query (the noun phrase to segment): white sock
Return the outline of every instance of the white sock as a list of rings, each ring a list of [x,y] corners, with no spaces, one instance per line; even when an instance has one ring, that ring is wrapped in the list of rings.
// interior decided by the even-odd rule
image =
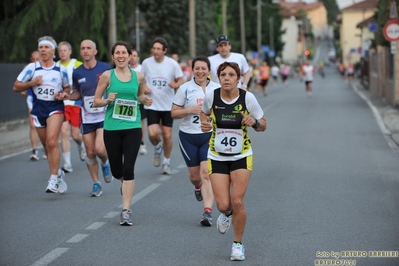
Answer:
[[[68,152],[63,152],[62,155],[65,163],[69,165],[71,165],[71,153],[70,151]]]
[[[51,174],[50,179],[55,180],[57,180],[57,175],[55,175]]]
[[[164,158],[163,163],[164,164],[168,164],[169,166],[170,162],[170,158]]]

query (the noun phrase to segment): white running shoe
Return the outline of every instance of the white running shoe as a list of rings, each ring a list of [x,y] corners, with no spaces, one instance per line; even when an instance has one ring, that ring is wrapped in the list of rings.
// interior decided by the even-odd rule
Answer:
[[[42,157],[42,159],[47,160],[47,155],[44,153]]]
[[[158,149],[156,147],[154,150],[153,164],[155,167],[159,167],[161,164],[161,159],[162,149],[162,145],[161,143]]]
[[[84,147],[80,146],[78,146],[78,148],[80,159],[81,161],[85,161],[86,159],[86,151]]]
[[[63,167],[61,168],[63,172],[64,171],[66,173],[72,173],[73,171],[72,165],[68,164],[65,163]]]
[[[57,179],[58,187],[57,193],[63,194],[64,193],[67,191],[67,185],[64,179],[65,177],[65,172],[61,170],[61,175],[59,175]]]
[[[52,179],[50,178],[48,182],[48,185],[46,189],[46,193],[57,193],[58,187],[58,183],[56,179]]]
[[[163,167],[162,174],[171,175],[172,173],[171,169],[169,164],[163,164]]]
[[[145,144],[141,144],[140,146],[139,153],[141,155],[146,155],[147,153],[146,145]]]
[[[223,213],[221,213],[218,218],[217,221],[217,227],[218,231],[222,234],[225,234],[228,230],[231,224],[232,215],[228,216],[227,216]]]
[[[233,243],[231,253],[231,261],[241,261],[245,260],[245,249],[243,245],[239,243]]]
[[[35,149],[33,149],[32,154],[30,156],[30,160],[34,161],[38,161],[40,159],[38,155],[38,151]]]
[[[113,179],[109,162],[107,163],[106,164],[101,166],[103,174],[104,181],[107,183],[110,183]]]

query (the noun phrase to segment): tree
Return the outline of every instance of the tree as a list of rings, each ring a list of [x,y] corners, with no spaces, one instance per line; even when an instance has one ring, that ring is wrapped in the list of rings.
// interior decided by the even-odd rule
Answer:
[[[145,42],[143,51],[149,55],[153,39],[157,37],[164,37],[167,41],[169,46],[168,53],[188,54],[188,42],[189,38],[188,17],[188,0],[139,0],[139,8],[145,15],[146,26],[145,29]],[[217,13],[218,4],[211,0],[196,0],[196,30],[197,34],[196,39],[197,54],[208,54],[207,44],[210,39],[215,39],[218,27],[215,27],[217,18]]]
[[[376,20],[378,24],[378,29],[376,33],[375,34],[375,44],[377,45],[381,45],[389,47],[390,46],[390,42],[386,40],[383,34],[383,30],[384,26],[389,20],[390,4],[391,0],[380,0],[377,7],[378,11],[376,12],[374,17]],[[396,6],[399,7],[399,0],[395,0]]]
[[[336,18],[340,11],[338,6],[336,0],[318,0],[323,3],[326,8],[327,12],[327,17],[328,23],[329,25],[333,25],[336,20]]]
[[[109,0],[103,0],[89,1],[73,0],[17,0],[13,1],[8,1],[2,8],[2,15],[0,23],[0,42],[2,46],[0,53],[0,62],[27,62],[32,51],[37,49],[37,39],[42,36],[52,36],[57,42],[64,41],[70,42],[73,48],[73,56],[78,58],[80,42],[85,39],[92,39],[97,45],[98,52],[97,59],[105,61],[109,60],[110,48],[108,45],[108,19]],[[117,36],[119,40],[124,40],[129,41],[129,37],[127,25],[128,16],[134,11],[135,1],[130,1],[116,0],[116,13],[118,14],[117,27]]]
[[[285,32],[281,29],[283,17],[279,14],[280,6],[276,4],[272,4],[272,0],[263,0],[264,5],[262,5],[261,36],[261,43],[267,45],[271,45],[270,32],[270,26],[273,25],[272,33],[273,45],[276,55],[281,55],[284,45],[281,39],[281,35]],[[245,11],[245,16],[246,46],[249,51],[258,51],[257,42],[257,0],[247,0],[244,5]],[[233,14],[228,19],[228,25],[230,25],[231,32],[229,32],[234,50],[241,51],[240,36],[240,27],[238,15],[239,13],[239,6],[238,1],[230,1],[228,7],[228,14]],[[270,23],[269,20],[272,16],[273,23]]]

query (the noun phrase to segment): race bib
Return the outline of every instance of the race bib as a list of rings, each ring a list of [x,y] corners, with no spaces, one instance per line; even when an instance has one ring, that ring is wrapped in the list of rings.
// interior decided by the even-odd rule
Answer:
[[[154,89],[162,89],[167,87],[168,85],[167,81],[165,79],[161,78],[153,78],[151,82],[151,88]]]
[[[134,100],[115,99],[114,104],[114,108],[113,112],[112,117],[116,119],[131,121],[136,121],[137,114],[138,102]]]
[[[54,87],[46,86],[40,86],[35,89],[35,92],[37,99],[47,101],[53,101],[55,100],[55,96],[56,90]]]
[[[242,152],[243,138],[243,130],[241,129],[222,129],[218,128],[216,129],[215,140],[215,150],[220,153],[235,155],[233,154],[239,154]]]
[[[94,96],[84,96],[84,106],[85,110],[89,113],[97,113],[102,112],[104,111],[104,107],[94,107],[93,104],[94,100]]]

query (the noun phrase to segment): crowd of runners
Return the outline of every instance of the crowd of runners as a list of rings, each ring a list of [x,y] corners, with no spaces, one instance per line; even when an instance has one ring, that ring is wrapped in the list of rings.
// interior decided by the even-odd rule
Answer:
[[[161,174],[172,175],[171,154],[173,146],[172,130],[174,119],[182,119],[179,128],[179,147],[188,169],[189,180],[192,184],[195,200],[204,202],[200,225],[211,227],[214,201],[220,213],[216,223],[218,231],[223,235],[233,224],[234,236],[230,260],[245,260],[245,251],[242,241],[246,220],[244,198],[253,167],[253,154],[249,137],[249,127],[258,132],[266,131],[266,119],[256,98],[249,89],[253,73],[250,65],[242,54],[231,52],[231,45],[227,35],[216,38],[217,54],[210,56],[197,56],[184,65],[179,60],[168,56],[169,46],[164,38],[154,38],[152,45],[152,55],[141,62],[139,52],[124,41],[115,42],[111,50],[112,65],[96,59],[97,49],[94,40],[83,40],[80,45],[81,61],[71,57],[72,45],[66,41],[58,43],[50,36],[44,36],[38,39],[38,50],[32,53],[31,62],[20,72],[12,90],[26,94],[31,124],[30,136],[32,145],[31,160],[39,160],[37,137],[43,145],[43,159],[47,159],[50,171],[45,193],[67,193],[66,173],[72,173],[71,140],[75,143],[80,160],[85,162],[93,184],[89,195],[96,198],[102,194],[102,179],[106,184],[115,179],[121,183],[122,210],[120,216],[120,225],[133,225],[131,206],[135,184],[135,165],[137,156],[147,154],[146,135],[154,150],[152,161],[153,167],[161,167]],[[61,151],[58,143],[61,135]],[[58,55],[59,61],[53,59]]]

